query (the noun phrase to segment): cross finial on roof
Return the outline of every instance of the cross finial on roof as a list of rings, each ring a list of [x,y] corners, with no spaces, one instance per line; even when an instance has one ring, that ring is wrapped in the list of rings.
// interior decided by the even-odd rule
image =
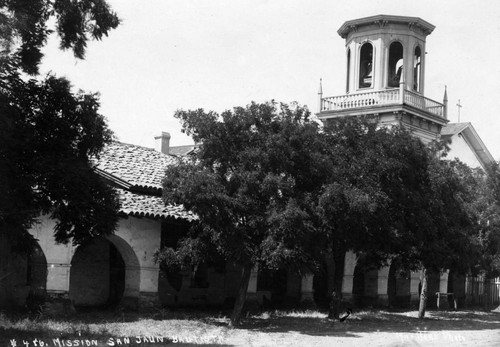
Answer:
[[[458,108],[458,123],[460,123],[460,109],[463,107],[460,102],[460,99],[459,99],[457,104],[456,105]]]

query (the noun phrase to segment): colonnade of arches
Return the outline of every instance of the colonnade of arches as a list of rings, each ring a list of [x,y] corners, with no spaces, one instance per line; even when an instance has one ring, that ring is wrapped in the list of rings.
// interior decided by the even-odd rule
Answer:
[[[48,261],[42,248],[38,246],[26,260],[25,273],[29,289],[26,293],[26,300],[37,300],[45,294],[48,281],[66,280],[60,274],[62,269],[68,271],[66,291],[71,302],[77,307],[115,307],[125,302],[136,306],[140,295],[141,279],[145,275],[135,251],[124,239],[116,235],[98,238],[71,251],[70,263],[66,266]],[[402,270],[400,261],[396,258],[392,260],[389,265],[381,268],[373,268],[367,258],[348,252],[345,257],[342,285],[342,294],[345,301],[349,301],[356,306],[376,306],[407,307],[418,302],[421,285],[420,273]],[[319,304],[326,304],[333,284],[333,279],[329,272],[333,264],[327,264],[315,274],[301,276],[285,270],[274,270],[255,269],[252,274],[248,289],[248,295],[256,297],[262,305],[266,303],[268,307],[278,307],[283,304],[309,301],[314,301]],[[464,277],[446,271],[439,273],[430,273],[428,277],[428,307],[436,307],[436,292],[454,293],[458,296],[465,296]],[[52,282],[49,286],[52,292],[57,292]]]
[[[65,253],[72,256],[65,262],[56,262],[46,255],[52,249],[43,250],[43,246],[48,242],[37,243],[31,253],[16,260],[16,268],[11,270],[16,272],[16,277],[12,284],[13,291],[16,295],[16,306],[25,305],[29,308],[35,308],[47,300],[47,295],[56,297],[65,296],[76,307],[114,307],[125,302],[129,306],[137,306],[140,292],[141,268],[136,253],[126,241],[117,235],[112,235],[107,237],[97,238],[74,249],[69,246],[59,245],[59,253]],[[60,252],[62,250],[70,248],[71,252]]]
[[[360,307],[369,306],[409,307],[418,304],[422,284],[421,271],[409,271],[402,268],[400,259],[396,258],[392,259],[387,266],[376,268],[372,266],[365,256],[357,256],[349,251],[346,255],[342,292],[344,299]],[[437,306],[437,293],[452,293],[459,303],[463,303],[465,299],[465,275],[448,270],[433,272],[428,273],[427,289],[428,293],[427,306],[433,308]],[[444,304],[452,306],[451,302]]]

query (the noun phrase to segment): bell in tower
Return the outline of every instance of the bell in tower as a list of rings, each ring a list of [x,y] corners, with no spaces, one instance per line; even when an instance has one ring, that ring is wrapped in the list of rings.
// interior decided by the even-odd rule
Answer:
[[[347,59],[346,72],[346,94],[333,97],[320,97],[320,108],[318,117],[325,122],[333,118],[351,116],[374,115],[382,125],[398,124],[406,127],[426,143],[438,138],[442,126],[447,124],[445,104],[424,97],[425,73],[425,39],[436,27],[420,18],[399,16],[378,15],[345,22],[338,31],[339,35],[346,40],[346,55]]]

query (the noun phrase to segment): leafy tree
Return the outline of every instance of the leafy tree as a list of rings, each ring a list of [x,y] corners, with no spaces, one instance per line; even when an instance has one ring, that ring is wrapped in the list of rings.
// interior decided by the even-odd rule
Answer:
[[[479,168],[471,168],[457,160],[449,162],[458,176],[466,192],[467,199],[462,199],[465,206],[465,212],[469,217],[471,221],[470,244],[472,249],[465,253],[457,256],[463,264],[466,259],[466,267],[458,267],[458,271],[475,275],[481,274],[488,278],[494,278],[500,274],[500,209],[499,190],[500,174],[498,163],[494,163],[487,168],[486,172]],[[485,286],[485,294],[490,296],[490,286]],[[485,300],[485,306],[488,306],[490,300]],[[457,266],[456,263],[451,266]]]
[[[467,189],[457,170],[456,163],[436,157],[429,164],[429,172],[431,183],[428,208],[429,214],[432,218],[426,233],[420,237],[415,238],[415,247],[411,250],[414,255],[413,259],[420,264],[422,271],[422,286],[419,309],[419,318],[424,318],[427,298],[428,271],[438,272],[452,268],[458,271],[466,271],[478,256],[477,242],[475,238],[476,230],[473,216],[469,213],[467,205],[473,200],[473,192]]]
[[[411,255],[409,249],[409,236],[419,235],[430,219],[425,205],[430,182],[427,170],[429,159],[429,154],[422,142],[400,127],[379,127],[374,121],[358,119],[338,119],[327,124],[325,129],[328,139],[329,154],[334,164],[333,170],[318,199],[318,213],[321,217],[335,263],[334,278],[334,290],[338,296],[341,292],[345,253],[349,250],[368,256],[371,266],[380,266],[397,254]],[[406,266],[418,266],[406,257],[407,261]]]
[[[464,238],[456,237],[450,246],[448,239],[455,236],[468,221],[460,216],[457,181],[447,173],[422,142],[401,128],[379,128],[375,122],[356,119],[337,120],[326,125],[321,131],[315,123],[297,123],[300,118],[287,107],[277,113],[270,104],[260,105],[253,104],[245,109],[239,108],[221,115],[201,111],[177,112],[184,128],[202,147],[193,162],[184,162],[167,170],[164,186],[164,197],[167,202],[182,203],[200,216],[200,222],[195,225],[189,238],[184,239],[177,250],[171,249],[160,251],[159,260],[174,263],[182,259],[198,263],[206,250],[195,252],[197,245],[210,245],[243,268],[240,292],[233,316],[233,322],[237,323],[244,300],[251,268],[256,264],[276,268],[283,265],[299,267],[307,265],[312,269],[325,252],[333,255],[336,267],[334,290],[340,294],[343,274],[343,261],[346,250],[367,254],[373,265],[381,265],[394,256],[400,255],[406,268],[440,269],[451,260]],[[295,137],[290,136],[290,129],[294,129]]]
[[[480,192],[476,206],[479,213],[478,221],[481,249],[481,261],[479,269],[484,271],[486,275],[490,278],[496,277],[500,275],[500,164],[496,162],[491,165],[486,174],[486,179],[478,178],[482,187],[475,191]]]
[[[427,271],[437,271],[452,267],[465,269],[478,259],[477,236],[469,206],[473,201],[471,191],[466,189],[453,163],[441,160],[418,139],[402,128],[384,128],[369,120],[345,119],[328,122],[323,129],[294,114],[301,109],[282,108],[279,113],[273,104],[252,104],[245,109],[239,108],[219,115],[202,111],[179,111],[176,115],[183,123],[183,127],[202,146],[193,162],[184,162],[167,170],[164,185],[164,197],[167,202],[182,203],[201,217],[199,223],[195,224],[189,237],[181,241],[179,249],[164,250],[157,255],[163,261],[196,263],[204,259],[207,245],[243,267],[243,272],[239,295],[233,315],[233,322],[237,323],[244,300],[251,268],[256,264],[275,268],[283,265],[299,267],[307,265],[312,269],[325,252],[333,255],[335,263],[334,290],[340,293],[342,283],[344,254],[348,250],[367,255],[372,265],[382,265],[389,259],[399,256],[405,269],[424,269],[422,301],[425,305]]]
[[[65,49],[72,49],[76,58],[84,59],[86,46],[89,38],[100,40],[119,24],[119,20],[116,14],[110,8],[105,0],[0,0],[0,58],[11,60],[16,59],[23,70],[30,74],[37,74],[39,64],[43,56],[41,49],[45,45],[48,35],[55,30],[48,27],[51,18],[55,18],[55,29],[60,37],[60,48]]]
[[[325,176],[329,174],[328,162],[318,124],[310,120],[309,111],[297,105],[288,106],[271,102],[263,104],[252,103],[245,108],[238,107],[220,114],[201,110],[191,111],[178,111],[175,116],[181,120],[184,129],[200,146],[194,159],[182,162],[167,169],[163,185],[163,195],[166,203],[181,203],[199,216],[199,221],[193,225],[190,235],[182,240],[177,250],[166,248],[157,254],[159,261],[175,263],[177,258],[185,262],[206,260],[207,246],[227,259],[242,268],[239,290],[231,319],[233,325],[239,323],[252,268],[257,265],[274,269],[285,266],[299,270],[314,268],[316,254],[321,244],[314,212],[311,207],[313,192],[320,189]]]
[[[479,257],[476,223],[471,211],[471,205],[474,201],[474,187],[469,189],[457,170],[459,163],[442,160],[435,155],[438,148],[428,148],[417,138],[400,127],[385,128],[356,119],[344,119],[328,123],[325,131],[329,136],[330,155],[335,162],[334,169],[319,198],[318,210],[324,222],[324,227],[332,249],[336,265],[335,278],[335,291],[339,293],[342,285],[344,253],[348,250],[367,255],[372,266],[382,265],[389,259],[396,257],[401,260],[402,267],[408,270],[423,269],[423,283],[420,315],[425,315],[427,279],[428,272],[452,268],[463,271],[471,267]]]
[[[76,245],[94,236],[109,234],[115,229],[118,217],[118,203],[113,190],[109,187],[93,172],[90,158],[97,155],[104,145],[112,139],[112,134],[106,125],[104,117],[98,113],[99,104],[97,95],[83,93],[73,94],[68,80],[50,76],[42,81],[33,80],[23,81],[15,71],[0,72],[0,159],[0,231],[20,250],[27,250],[32,238],[26,231],[41,213],[51,213],[52,218],[57,220],[55,236],[57,242],[67,242],[71,237]]]
[[[42,79],[28,79],[24,73],[36,75],[42,58],[41,50],[52,30],[48,28],[51,17],[55,19],[55,28],[61,39],[61,49],[72,49],[77,58],[83,58],[88,38],[100,39],[119,24],[119,19],[104,0],[0,0],[0,236],[7,236],[18,251],[29,252],[33,239],[26,231],[41,213],[50,213],[57,222],[55,234],[57,242],[67,242],[70,238],[75,243],[81,243],[92,237],[113,232],[117,222],[118,204],[114,191],[105,185],[92,169],[91,157],[96,156],[106,143],[112,140],[112,133],[107,126],[104,117],[98,113],[99,103],[98,94],[74,93],[68,80],[50,75]]]
[[[498,275],[500,268],[500,206],[498,199],[498,184],[500,176],[497,163],[493,163],[486,173],[481,168],[471,168],[458,160],[446,160],[435,157],[429,168],[432,185],[430,208],[432,212],[434,230],[420,247],[416,254],[421,260],[421,266],[424,270],[423,283],[423,290],[426,286],[428,269],[435,271],[449,269],[461,273],[483,273],[490,277]],[[419,312],[419,317],[423,317],[425,313],[425,293],[421,297]],[[487,292],[490,287],[486,286]]]

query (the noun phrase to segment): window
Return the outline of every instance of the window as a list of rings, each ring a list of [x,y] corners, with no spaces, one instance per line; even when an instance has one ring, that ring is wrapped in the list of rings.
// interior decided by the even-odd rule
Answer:
[[[401,43],[396,41],[391,44],[389,48],[388,73],[388,87],[398,87],[399,85],[403,68],[403,47]]]
[[[413,79],[413,90],[419,92],[421,91],[421,50],[419,46],[415,47],[414,58]]]
[[[367,88],[372,86],[373,80],[373,47],[370,43],[366,43],[362,45],[360,53],[360,59],[359,82],[359,88]]]

